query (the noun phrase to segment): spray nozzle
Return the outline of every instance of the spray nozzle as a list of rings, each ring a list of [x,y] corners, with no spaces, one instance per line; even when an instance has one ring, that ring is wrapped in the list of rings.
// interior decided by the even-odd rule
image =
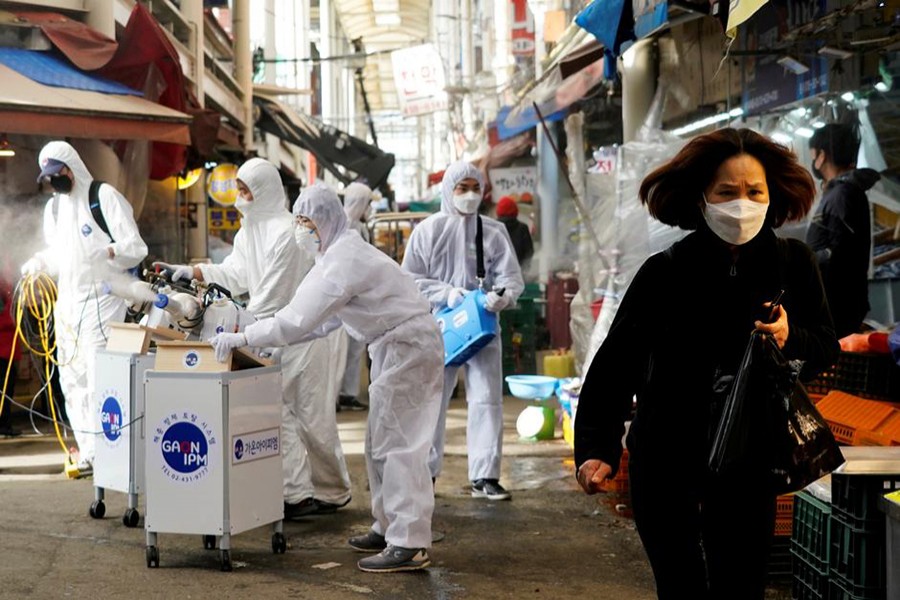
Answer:
[[[158,308],[163,309],[167,307],[169,303],[169,297],[166,295],[161,293],[157,294],[157,298],[153,305]]]

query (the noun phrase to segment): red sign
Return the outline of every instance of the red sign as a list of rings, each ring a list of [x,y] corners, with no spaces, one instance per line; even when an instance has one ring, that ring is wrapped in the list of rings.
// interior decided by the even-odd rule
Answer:
[[[519,56],[530,55],[534,54],[535,44],[535,36],[533,16],[527,6],[527,0],[511,0],[512,8],[511,30],[512,48],[512,53]]]

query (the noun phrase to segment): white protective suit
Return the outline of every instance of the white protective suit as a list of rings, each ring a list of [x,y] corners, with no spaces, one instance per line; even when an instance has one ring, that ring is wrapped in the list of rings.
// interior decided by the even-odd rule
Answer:
[[[372,499],[373,530],[385,537],[388,544],[409,548],[428,548],[431,544],[431,520],[434,504],[433,490],[427,463],[432,436],[439,416],[443,349],[440,333],[424,299],[419,295],[414,281],[389,258],[347,228],[347,220],[334,191],[320,183],[306,189],[298,200],[299,211],[317,226],[321,247],[315,265],[305,278],[290,304],[272,317],[249,326],[244,333],[249,346],[273,346],[289,344],[319,336],[343,324],[350,335],[369,344],[372,368],[366,449],[367,468]]]
[[[472,178],[484,186],[482,173],[469,163],[459,162],[448,167],[443,178],[441,211],[427,218],[413,230],[407,245],[402,267],[415,277],[420,291],[430,302],[433,309],[438,310],[446,307],[450,291],[455,288],[476,289],[476,215],[462,215],[453,205],[453,190],[461,180]],[[500,334],[466,363],[465,380],[468,406],[467,435],[469,480],[499,479],[502,451],[502,371],[501,338]],[[485,276],[485,291],[490,291],[492,287],[505,288],[504,294],[512,306],[525,288],[518,261],[504,224],[493,219],[482,217]],[[430,463],[432,477],[438,477],[442,467],[447,408],[457,380],[458,367],[446,367],[444,374],[444,386],[441,416],[435,434]]]
[[[347,186],[344,191],[344,211],[347,216],[349,228],[357,231],[366,242],[370,241],[369,231],[365,223],[361,220],[367,211],[371,200],[371,189],[364,184],[355,182]],[[361,365],[365,344],[349,336],[347,341],[346,364],[341,384],[340,395],[351,397],[355,397],[359,394]]]
[[[125,321],[126,301],[101,291],[101,283],[113,275],[123,275],[126,270],[137,266],[147,254],[147,246],[140,236],[131,205],[112,185],[103,184],[98,191],[101,211],[111,234],[106,235],[93,218],[89,205],[89,189],[93,178],[75,149],[67,142],[55,141],[47,144],[40,153],[38,165],[44,165],[48,158],[64,162],[74,175],[73,189],[67,194],[58,194],[48,202],[44,210],[43,231],[47,248],[37,253],[36,258],[47,272],[57,280],[58,296],[54,314],[60,382],[65,398],[66,409],[82,461],[93,462],[96,438],[99,433],[98,407],[94,397],[95,355],[97,349],[105,347],[109,323]],[[108,260],[92,261],[91,254],[111,246],[116,257]]]
[[[240,229],[235,237],[233,251],[220,265],[198,264],[205,281],[220,283],[235,295],[250,292],[248,310],[258,319],[270,317],[287,304],[314,261],[295,244],[293,218],[287,210],[281,179],[276,167],[263,159],[253,158],[239,168],[237,176],[249,189],[254,199],[245,210]],[[283,396],[283,460],[285,501],[293,504],[312,497],[342,505],[350,496],[349,476],[341,448],[332,403],[330,412],[317,409],[328,393],[327,347],[309,343],[290,346],[281,353]]]

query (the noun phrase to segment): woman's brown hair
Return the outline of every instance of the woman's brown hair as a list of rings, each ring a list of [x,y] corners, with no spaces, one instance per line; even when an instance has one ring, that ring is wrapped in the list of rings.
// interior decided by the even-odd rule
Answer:
[[[638,195],[653,217],[666,224],[688,230],[696,229],[702,221],[703,194],[721,164],[732,157],[744,154],[752,156],[761,163],[765,171],[770,201],[767,222],[775,228],[787,221],[801,219],[810,211],[815,195],[815,185],[809,172],[798,162],[795,154],[787,148],[749,129],[726,128],[694,138],[671,159],[644,178]]]

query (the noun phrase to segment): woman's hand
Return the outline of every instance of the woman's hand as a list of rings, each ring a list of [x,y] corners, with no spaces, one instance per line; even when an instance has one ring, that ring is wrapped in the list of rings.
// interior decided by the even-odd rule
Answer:
[[[756,321],[755,326],[756,330],[771,334],[776,342],[779,349],[783,349],[789,334],[788,316],[786,311],[783,306],[779,304],[774,310],[773,321],[769,323],[765,323],[761,321]],[[767,308],[771,307],[771,302],[768,302],[763,305]]]
[[[602,485],[610,476],[612,472],[611,466],[604,462],[598,459],[591,459],[584,462],[577,470],[577,480],[586,493],[590,495],[605,491]]]

